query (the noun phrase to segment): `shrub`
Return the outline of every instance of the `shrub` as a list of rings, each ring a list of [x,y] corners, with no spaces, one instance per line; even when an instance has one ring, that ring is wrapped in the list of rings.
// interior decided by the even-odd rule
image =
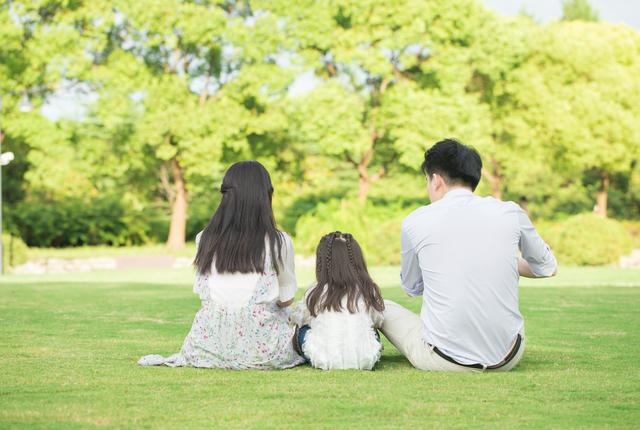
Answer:
[[[128,245],[144,243],[148,240],[147,232],[149,227],[145,217],[139,212],[128,207],[116,197],[102,197],[89,199],[70,198],[59,202],[40,201],[28,201],[22,202],[12,209],[9,215],[12,223],[29,246],[54,247],[106,244],[111,245]]]
[[[622,224],[628,232],[631,238],[632,246],[634,248],[640,248],[640,221],[634,220],[625,220],[621,222]]]
[[[408,214],[408,210],[398,205],[376,206],[370,203],[362,205],[357,202],[342,200],[332,200],[326,203],[318,205],[315,209],[301,217],[296,224],[296,252],[305,255],[315,255],[315,249],[321,237],[330,232],[337,230],[351,233],[362,247],[368,265],[390,265],[399,264],[400,256],[400,229],[403,218]]]
[[[28,257],[28,247],[20,238],[6,234],[2,234],[3,256],[3,262],[5,269],[8,267],[14,267],[26,262]]]
[[[170,215],[159,209],[151,209],[146,211],[145,211],[143,215],[147,221],[148,225],[147,230],[147,235],[150,242],[157,243],[162,243],[166,242],[168,236],[170,224]]]
[[[537,226],[542,236],[552,248],[559,261],[563,264],[587,266],[608,264],[617,262],[621,256],[631,252],[631,239],[629,234],[620,222],[612,219],[602,218],[590,213],[586,213],[569,217],[562,221],[554,223],[542,223]]]
[[[200,196],[189,205],[188,216],[186,230],[186,239],[189,241],[193,241],[198,233],[205,228],[219,205],[220,199],[216,196],[212,197],[208,196]]]

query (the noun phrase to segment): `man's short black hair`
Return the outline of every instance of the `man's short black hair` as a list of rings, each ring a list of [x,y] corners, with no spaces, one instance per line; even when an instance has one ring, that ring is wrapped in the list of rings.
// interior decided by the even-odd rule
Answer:
[[[469,185],[474,192],[479,182],[481,176],[482,162],[479,153],[474,149],[454,139],[445,139],[438,142],[425,152],[424,161],[421,167],[424,174],[430,176],[436,173],[442,176],[448,185],[457,184]]]

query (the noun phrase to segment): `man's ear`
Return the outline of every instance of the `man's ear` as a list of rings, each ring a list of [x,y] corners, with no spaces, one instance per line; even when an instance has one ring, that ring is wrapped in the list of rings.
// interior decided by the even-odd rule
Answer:
[[[437,173],[435,173],[432,175],[432,179],[434,186],[434,188],[438,189],[442,187],[444,185],[444,181],[442,177],[442,176]]]

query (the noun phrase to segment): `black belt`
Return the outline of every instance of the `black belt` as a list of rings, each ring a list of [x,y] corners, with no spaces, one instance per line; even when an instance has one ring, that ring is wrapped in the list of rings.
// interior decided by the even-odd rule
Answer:
[[[514,345],[510,352],[507,355],[501,362],[495,365],[489,366],[484,366],[478,363],[470,364],[463,364],[458,362],[445,354],[436,347],[433,347],[433,351],[442,358],[450,362],[460,366],[478,369],[482,369],[493,370],[497,369],[505,365],[511,361],[517,354],[522,342],[522,336],[518,334]]]

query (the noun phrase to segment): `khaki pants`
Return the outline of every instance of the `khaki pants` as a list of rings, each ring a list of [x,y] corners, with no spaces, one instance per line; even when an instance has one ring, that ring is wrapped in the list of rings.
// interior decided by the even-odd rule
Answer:
[[[423,323],[418,315],[392,301],[385,300],[384,320],[381,328],[382,332],[393,345],[409,360],[414,367],[422,370],[460,372],[481,372],[484,370],[457,365],[446,360],[434,352],[432,347],[425,342],[422,335]],[[524,334],[521,332],[522,338],[521,345],[515,357],[507,364],[493,371],[509,371],[518,364],[523,355],[525,347]]]

